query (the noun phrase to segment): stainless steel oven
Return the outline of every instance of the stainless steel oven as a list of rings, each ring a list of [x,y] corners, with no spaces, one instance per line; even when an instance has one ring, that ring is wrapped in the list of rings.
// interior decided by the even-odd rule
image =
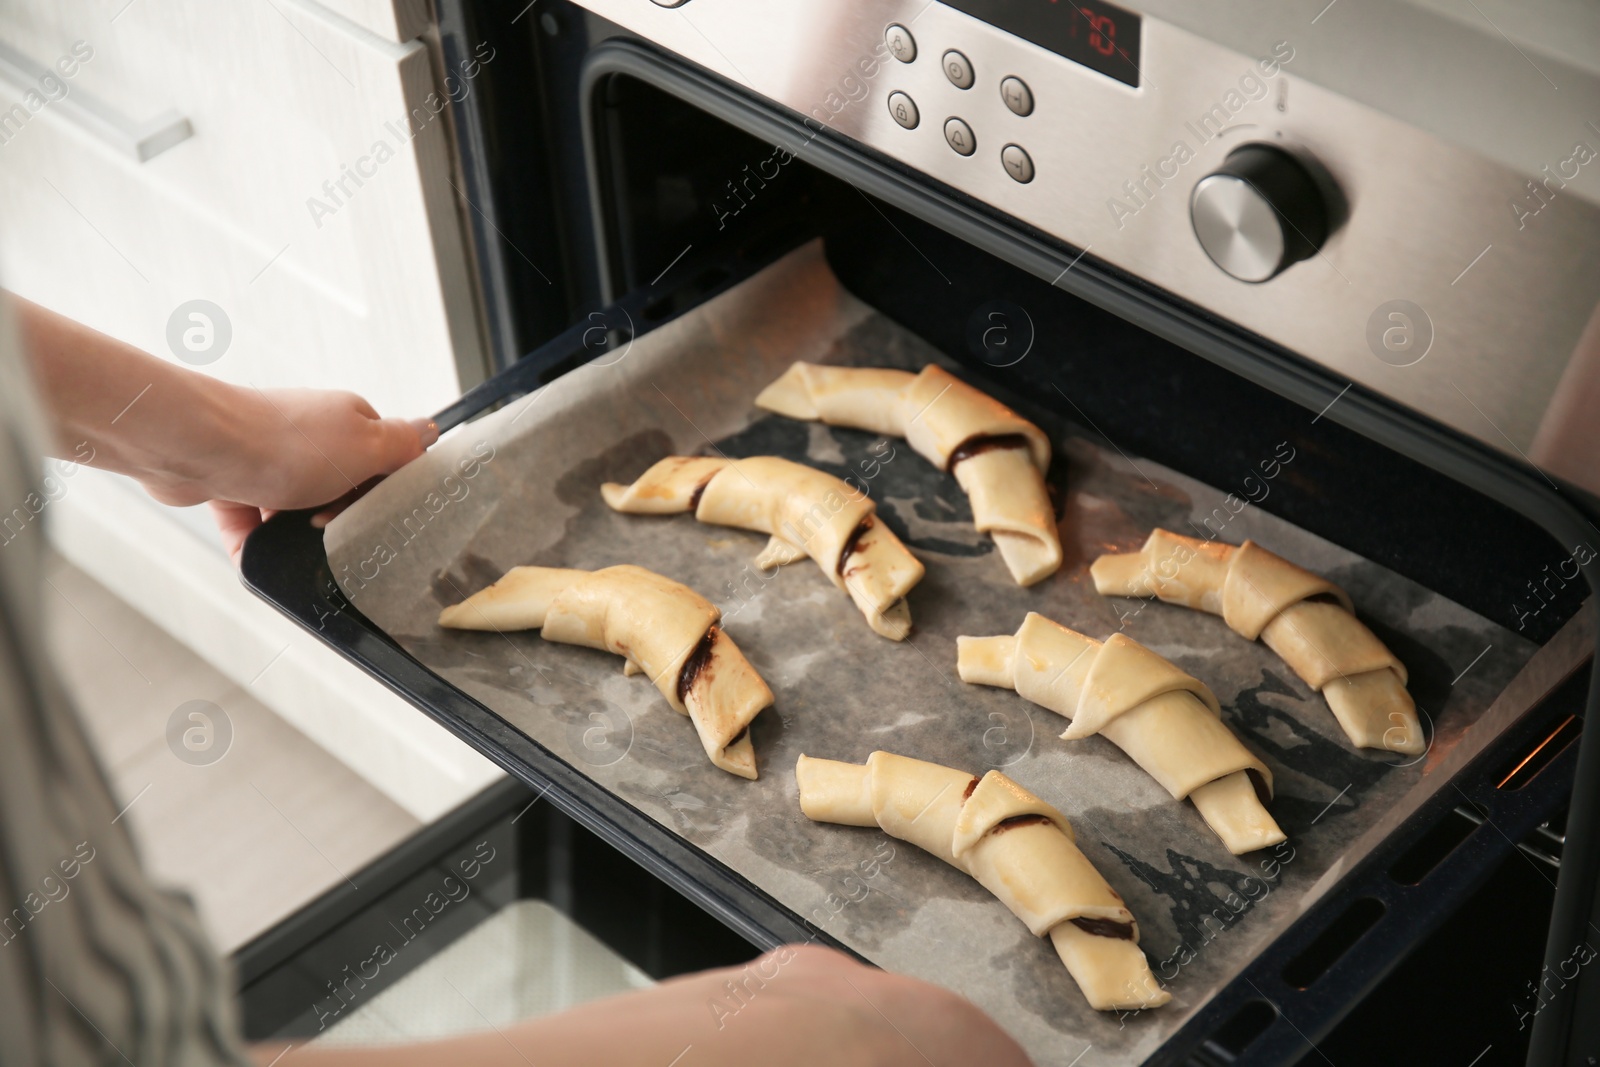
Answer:
[[[452,112],[484,313],[504,370],[444,414],[451,425],[573,368],[604,344],[642,332],[731,287],[782,251],[817,237],[841,285],[1011,396],[1052,411],[1093,440],[1225,488],[1282,440],[1304,458],[1255,505],[1436,591],[1538,645],[1550,670],[1501,694],[1509,709],[1480,753],[1244,967],[1145,1062],[1591,1062],[1600,1052],[1600,979],[1572,961],[1575,947],[1596,943],[1600,742],[1584,739],[1595,628],[1584,606],[1597,579],[1600,369],[1600,71],[1592,18],[1553,11],[1501,34],[1501,8],[1336,0],[1258,11],[1245,5],[1045,3],[1040,0],[597,0],[504,4],[446,0],[439,5],[444,60],[487,41],[508,54]],[[641,867],[758,946],[819,934],[814,925],[655,823],[416,663],[345,604],[315,539],[286,517],[251,540],[245,577],[261,593],[535,787]]]

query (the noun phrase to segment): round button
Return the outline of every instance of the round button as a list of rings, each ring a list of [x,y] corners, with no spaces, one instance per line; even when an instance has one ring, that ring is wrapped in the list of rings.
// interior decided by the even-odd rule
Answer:
[[[916,58],[917,48],[913,36],[905,26],[898,24],[892,24],[887,27],[885,35],[885,42],[890,53],[898,60],[904,63],[910,63]]]
[[[918,125],[920,118],[918,109],[914,101],[905,93],[898,90],[889,94],[887,102],[890,114],[898,124],[907,129],[913,129]]]
[[[1002,149],[1001,160],[1008,174],[1019,183],[1026,184],[1033,179],[1035,172],[1031,157],[1023,148],[1014,144],[1008,144]]]
[[[1000,88],[1002,98],[1008,108],[1017,115],[1024,116],[1031,114],[1034,106],[1033,94],[1027,84],[1015,76],[1008,76],[1001,81]]]
[[[961,89],[970,89],[975,81],[974,71],[968,59],[961,52],[954,50],[950,50],[943,54],[942,62],[944,72],[951,83]]]
[[[968,124],[959,118],[953,117],[946,120],[944,127],[944,132],[947,142],[952,149],[963,156],[970,156],[974,153],[976,146],[973,132]]]
[[[1191,196],[1191,217],[1194,231],[1204,251],[1221,269],[1240,281],[1262,282],[1315,253],[1327,236],[1330,213],[1321,187],[1303,162],[1283,150],[1264,144],[1251,144],[1232,151],[1218,171],[1200,180]]]

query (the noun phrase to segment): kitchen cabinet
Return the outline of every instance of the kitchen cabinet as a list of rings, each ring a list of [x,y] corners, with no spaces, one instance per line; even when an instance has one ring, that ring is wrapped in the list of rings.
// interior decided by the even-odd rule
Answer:
[[[23,0],[0,9],[0,193],[8,207],[0,239],[0,285],[158,355],[244,385],[333,387],[360,392],[385,414],[422,415],[436,410],[486,374],[487,358],[461,214],[467,211],[451,169],[450,93],[463,97],[495,52],[486,46],[449,73],[436,68],[425,39],[427,6],[418,0],[267,0],[222,4],[193,0],[120,0],[72,5]],[[421,817],[431,817],[496,776],[488,765],[372,682],[296,636],[272,611],[243,593],[199,513],[177,514],[113,478],[77,477],[48,518],[66,555],[243,684],[255,680],[263,699]]]

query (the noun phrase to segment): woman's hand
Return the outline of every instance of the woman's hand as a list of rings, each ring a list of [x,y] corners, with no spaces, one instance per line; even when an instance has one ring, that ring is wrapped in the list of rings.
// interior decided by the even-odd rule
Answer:
[[[339,499],[375,476],[392,472],[414,458],[437,439],[437,428],[428,420],[384,419],[362,398],[352,393],[301,389],[257,390],[215,383],[232,394],[221,399],[219,415],[230,424],[217,435],[219,448],[198,463],[186,460],[135,474],[154,498],[164,503],[182,507],[213,500],[234,501],[272,510],[305,508]]]
[[[233,434],[237,454],[220,456],[197,476],[162,473],[140,479],[152,496],[165,503],[181,506],[209,501],[228,553],[236,561],[248,534],[277,511],[335,503],[312,518],[313,525],[322,526],[379,478],[411,461],[438,439],[438,427],[430,420],[382,419],[366,400],[352,393],[298,389],[290,390],[242,390],[228,409],[238,415]]]
[[[814,1064],[872,1067],[1025,1067],[1030,1062],[1018,1045],[972,1003],[943,988],[866,966],[834,950],[789,944],[742,966],[676,978],[648,991],[581,1006],[549,1021],[565,1037],[560,1046],[571,1058],[555,1057],[555,1063],[634,1063],[659,1067],[692,1046],[680,1063],[710,1067],[745,1067],[752,1064],[798,1067]],[[541,1035],[532,1031],[522,1048],[530,1056],[544,1048]],[[637,1032],[620,1043],[613,1037],[620,1018]]]
[[[167,362],[23,300],[11,298],[41,392],[57,431],[54,453],[135,478],[159,501],[181,507],[211,501],[227,549],[236,562],[245,536],[273,512],[352,500],[374,479],[400,468],[438,439],[437,427],[429,420],[382,419],[364,399],[350,393],[296,389],[268,390],[230,384]],[[324,523],[337,506],[317,516]]]
[[[419,1067],[444,1063],[462,1067],[562,1067],[585,1064],[649,1067],[808,1067],[813,1064],[848,1067],[1027,1067],[1030,1061],[1018,1045],[970,1002],[942,988],[868,967],[830,949],[790,945],[774,950],[748,965],[679,977],[650,989],[591,1002],[551,1016],[435,1042],[365,1049],[297,1048],[278,1062],[280,1067]],[[280,1045],[257,1048],[258,1061],[265,1065],[284,1050]]]

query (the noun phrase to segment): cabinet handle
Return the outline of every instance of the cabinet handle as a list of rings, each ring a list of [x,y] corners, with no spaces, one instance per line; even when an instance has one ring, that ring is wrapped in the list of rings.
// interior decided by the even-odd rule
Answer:
[[[134,120],[103,101],[79,89],[69,89],[64,96],[51,99],[48,107],[106,145],[142,163],[192,136],[192,125],[187,118],[171,110],[145,122]],[[57,75],[4,42],[0,42],[0,77],[25,90],[40,91],[43,78]],[[19,103],[11,109],[0,108],[0,136],[7,140],[16,134],[8,119],[15,107],[26,107]]]

